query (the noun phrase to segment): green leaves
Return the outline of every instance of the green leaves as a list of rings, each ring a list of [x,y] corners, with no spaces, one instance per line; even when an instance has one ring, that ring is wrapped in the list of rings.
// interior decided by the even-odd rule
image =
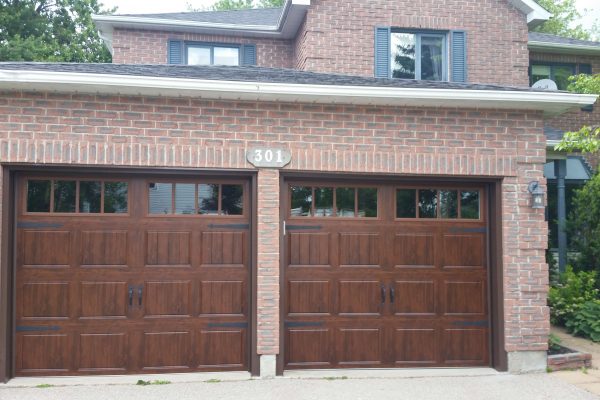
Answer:
[[[560,276],[558,284],[550,288],[548,296],[548,303],[551,309],[551,323],[558,325],[563,325],[572,319],[584,303],[597,299],[599,291],[596,287],[596,279],[597,275],[595,271],[585,272],[587,271],[574,272],[572,266],[567,266],[566,271]]]
[[[202,8],[195,8],[192,3],[188,2],[187,7],[188,11],[202,11],[211,10],[215,11],[232,10],[242,9],[261,8],[265,8],[282,7],[284,3],[284,0],[217,0],[213,5],[208,7]]]
[[[600,300],[596,300],[594,301],[589,301],[583,304],[577,313],[566,324],[567,330],[572,334],[588,338],[595,342],[600,342]]]
[[[104,10],[98,0],[0,0],[0,48],[0,61],[40,61],[63,62],[111,62],[111,56],[100,38],[91,18],[92,14],[101,14],[113,12],[116,10]]]
[[[538,3],[553,15],[550,19],[532,30],[539,32],[547,33],[570,38],[587,40],[591,37],[590,32],[586,31],[581,24],[575,25],[575,22],[582,16],[576,9],[576,0],[536,0]]]

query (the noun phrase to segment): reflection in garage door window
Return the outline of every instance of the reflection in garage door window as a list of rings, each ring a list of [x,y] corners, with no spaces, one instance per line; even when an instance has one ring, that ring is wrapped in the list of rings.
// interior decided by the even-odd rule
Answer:
[[[427,189],[419,190],[419,218],[437,218],[437,190]]]
[[[291,186],[291,216],[311,216],[312,198],[312,187],[307,187]]]
[[[104,182],[104,213],[127,213],[128,209],[128,182]]]
[[[149,183],[149,214],[172,214],[172,209],[173,184],[171,183]]]
[[[225,184],[221,186],[222,195],[221,196],[222,201],[221,208],[221,215],[243,215],[243,185],[225,185]]]
[[[461,218],[468,219],[479,219],[480,217],[479,191],[461,191]]]
[[[377,199],[377,194],[378,192],[376,188],[358,188],[358,217],[377,217],[377,208],[378,204]]]
[[[76,181],[54,181],[54,212],[67,213],[72,213],[76,211]]]
[[[355,217],[355,188],[340,188],[336,188],[336,215],[339,217]]]
[[[198,187],[198,214],[218,214],[219,184],[199,184]]]
[[[396,193],[396,218],[416,218],[416,189],[398,189]]]
[[[98,214],[106,213],[111,214],[120,214],[128,212],[128,182],[74,180],[56,179],[41,180],[37,179],[27,180],[27,203],[26,208],[27,212],[40,213],[65,213]],[[102,207],[102,200],[104,196],[104,207]]]
[[[439,193],[440,210],[441,218],[449,219],[453,219],[458,218],[458,191],[454,190],[440,190]]]
[[[333,188],[314,188],[314,195],[315,199],[314,214],[316,216],[333,216]]]
[[[50,212],[51,180],[28,180],[27,197],[27,212]]]
[[[195,214],[195,191],[196,185],[187,183],[176,183],[175,186],[175,214]]]
[[[99,181],[80,181],[79,206],[79,212],[84,213],[100,213],[101,209],[101,201],[102,183]]]

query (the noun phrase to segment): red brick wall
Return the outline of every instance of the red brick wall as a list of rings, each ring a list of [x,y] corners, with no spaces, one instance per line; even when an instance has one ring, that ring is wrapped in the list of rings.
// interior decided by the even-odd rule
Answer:
[[[374,27],[383,26],[403,28],[449,30],[463,30],[467,31],[468,75],[469,82],[504,84],[513,85],[527,85],[528,54],[526,16],[504,0],[482,0],[478,1],[452,0],[424,0],[420,1],[398,0],[312,0],[307,15],[305,24],[299,32],[296,42],[296,68],[320,72],[331,72],[354,75],[374,76]]]
[[[217,101],[203,99],[16,92],[0,92],[0,161],[42,165],[82,165],[249,169],[253,168],[244,158],[245,149],[251,146],[269,144],[288,147],[292,153],[291,170],[434,176],[475,176],[503,178],[503,255],[506,351],[546,349],[549,320],[546,300],[548,273],[544,255],[547,231],[543,210],[531,209],[527,184],[532,180],[544,181],[545,144],[541,114],[524,110],[506,111],[429,108],[380,107],[282,103]],[[260,354],[279,354],[279,171],[266,169],[258,172],[258,350]]]
[[[600,102],[597,101],[592,112],[580,111],[575,111],[547,120],[547,124],[556,128],[564,130],[578,130],[584,125],[600,125]],[[553,54],[549,53],[531,52],[530,57],[530,61],[541,61],[567,63],[582,63],[592,65],[592,74],[600,74],[600,57],[596,56],[575,55]]]
[[[257,48],[257,65],[265,67],[282,68],[293,68],[293,47],[291,41],[285,40],[264,39],[209,35],[189,33],[174,33],[158,31],[129,30],[125,29],[115,29],[113,36],[113,63],[122,64],[167,64],[167,48],[169,39],[181,39],[185,40],[215,43],[255,44]]]

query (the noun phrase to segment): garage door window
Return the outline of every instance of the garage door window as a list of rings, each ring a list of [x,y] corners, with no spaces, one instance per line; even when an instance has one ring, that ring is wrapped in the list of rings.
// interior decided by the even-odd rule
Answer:
[[[80,214],[126,214],[128,210],[128,183],[124,182],[52,179],[45,180],[37,179],[32,179],[27,181],[27,199],[26,208],[28,213],[57,213]]]
[[[149,214],[160,215],[243,215],[243,198],[244,192],[242,184],[169,183],[153,182],[148,185],[149,201]]]
[[[455,190],[424,188],[417,189],[407,188],[403,188],[396,191],[396,218],[443,219],[480,219],[480,196],[478,190]]]
[[[290,189],[291,205],[290,216],[303,217],[311,216],[316,217],[369,218],[377,218],[378,214],[378,191],[376,188],[352,187],[323,187],[301,186],[292,186]]]

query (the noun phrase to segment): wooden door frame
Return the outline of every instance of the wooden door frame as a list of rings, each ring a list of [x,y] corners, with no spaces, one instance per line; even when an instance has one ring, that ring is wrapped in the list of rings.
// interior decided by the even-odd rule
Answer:
[[[487,192],[486,200],[487,204],[488,229],[487,252],[489,269],[488,274],[488,302],[490,353],[490,366],[499,371],[508,371],[508,355],[505,349],[504,326],[504,304],[502,246],[502,178],[479,176],[461,176],[443,177],[421,176],[416,175],[337,173],[325,172],[281,171],[279,180],[280,190],[280,228],[287,215],[287,201],[286,182],[293,179],[302,180],[327,181],[337,181],[341,180],[356,183],[364,182],[369,183],[413,183],[417,182],[458,184],[465,183],[475,183],[484,185]],[[280,261],[279,288],[280,292],[279,331],[279,353],[276,358],[276,369],[277,375],[283,375],[284,371],[285,343],[285,309],[285,239],[282,228],[280,230],[279,250]]]
[[[50,166],[30,165],[3,163],[0,167],[2,171],[2,221],[0,271],[0,383],[5,383],[14,377],[15,367],[14,351],[15,343],[16,292],[15,287],[14,259],[16,240],[15,216],[17,196],[15,186],[17,175],[21,173],[42,173],[73,175],[75,166]],[[260,375],[259,357],[257,351],[257,236],[257,171],[248,169],[239,170],[227,169],[182,169],[162,167],[152,168],[120,167],[76,166],[78,175],[127,175],[131,176],[150,175],[154,177],[194,177],[210,175],[212,177],[229,177],[233,175],[248,180],[250,191],[250,214],[249,218],[251,226],[249,239],[250,253],[249,267],[250,269],[248,297],[249,309],[249,319],[248,362],[249,372],[254,376]]]

